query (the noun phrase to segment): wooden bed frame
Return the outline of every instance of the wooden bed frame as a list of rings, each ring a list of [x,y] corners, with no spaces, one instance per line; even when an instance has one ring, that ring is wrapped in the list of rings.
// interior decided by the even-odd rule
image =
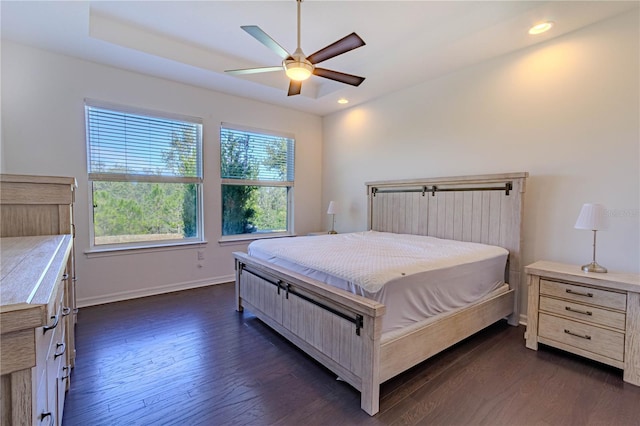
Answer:
[[[386,307],[375,301],[344,291],[278,266],[251,257],[244,253],[236,252],[236,309],[241,312],[245,306],[260,319],[361,392],[361,408],[372,416],[379,411],[379,394],[380,384],[508,315],[510,325],[517,325],[519,320],[519,298],[521,267],[521,229],[525,183],[528,173],[518,173],[374,182],[366,182],[368,199],[368,230],[425,235],[463,241],[479,242],[504,247],[510,252],[505,275],[509,290],[460,310],[434,318],[422,327],[412,327],[411,332],[400,335],[381,335],[381,321]]]

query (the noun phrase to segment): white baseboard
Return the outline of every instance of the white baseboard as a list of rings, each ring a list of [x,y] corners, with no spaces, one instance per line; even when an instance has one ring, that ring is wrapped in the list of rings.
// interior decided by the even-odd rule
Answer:
[[[191,281],[174,284],[124,292],[114,293],[107,295],[88,298],[78,299],[76,304],[79,308],[109,303],[162,294],[171,292],[196,288],[212,285],[222,284],[235,281],[235,275],[229,275],[212,279]],[[527,316],[520,313],[519,320],[519,324],[526,327],[527,323]]]
[[[527,324],[527,316],[523,314],[520,314],[520,317],[519,324],[525,326],[526,328]]]
[[[235,281],[235,275],[228,275],[211,279],[191,281],[166,285],[136,290],[114,293],[100,296],[78,299],[76,304],[79,308],[115,302],[150,296],[172,292],[231,282]]]

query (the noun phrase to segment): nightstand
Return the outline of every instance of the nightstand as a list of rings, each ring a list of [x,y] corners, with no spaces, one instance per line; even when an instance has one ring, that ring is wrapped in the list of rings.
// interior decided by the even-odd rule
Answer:
[[[526,347],[537,351],[539,343],[551,346],[622,369],[624,381],[640,386],[640,274],[612,273],[584,273],[579,266],[545,261],[539,261],[525,267],[528,283],[528,305],[526,339]]]

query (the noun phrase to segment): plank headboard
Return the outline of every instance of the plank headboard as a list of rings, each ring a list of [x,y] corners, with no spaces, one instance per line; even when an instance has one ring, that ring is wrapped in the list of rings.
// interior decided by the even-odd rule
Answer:
[[[505,272],[505,280],[516,292],[514,312],[509,322],[515,325],[519,320],[519,296],[520,292],[523,202],[527,172],[514,173],[386,181],[367,182],[368,206],[368,229],[377,231],[423,235],[456,240],[484,243],[503,247],[509,251],[508,267]]]

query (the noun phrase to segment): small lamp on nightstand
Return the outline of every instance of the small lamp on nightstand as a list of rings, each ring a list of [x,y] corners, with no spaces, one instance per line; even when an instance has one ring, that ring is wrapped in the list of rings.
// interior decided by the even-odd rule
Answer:
[[[336,204],[334,201],[330,201],[327,211],[327,215],[328,214],[332,215],[332,227],[328,234],[337,234],[337,233],[334,228],[335,224],[335,215],[337,211]]]
[[[575,225],[575,229],[584,229],[593,231],[593,259],[591,263],[582,266],[581,269],[585,272],[607,273],[607,269],[596,263],[596,231],[604,228],[604,206],[600,204],[595,204],[587,203],[583,205]]]

